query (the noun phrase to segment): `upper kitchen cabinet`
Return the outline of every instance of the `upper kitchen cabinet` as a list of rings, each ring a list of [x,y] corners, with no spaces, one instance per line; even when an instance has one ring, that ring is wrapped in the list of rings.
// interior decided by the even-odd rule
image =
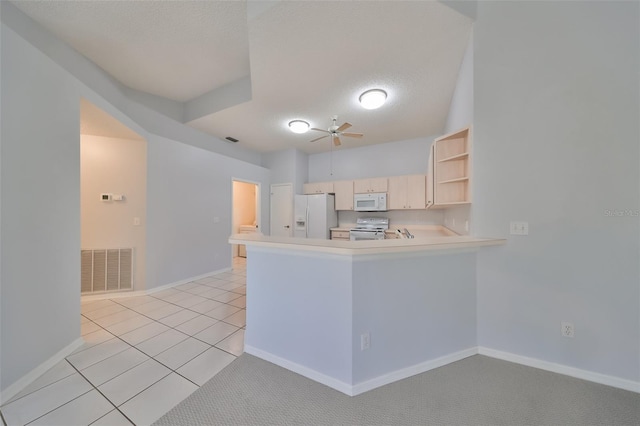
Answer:
[[[371,193],[388,192],[388,180],[385,176],[384,178],[375,178],[354,180],[354,193]]]
[[[434,141],[433,161],[434,173],[434,207],[443,207],[460,204],[466,204],[471,202],[470,185],[470,130],[468,127],[459,131],[440,137]]]
[[[333,188],[335,195],[335,210],[354,210],[354,181],[350,180],[346,181],[337,181],[333,182]]]
[[[433,173],[434,167],[434,156],[435,158],[434,149],[434,144],[431,145],[430,151],[430,155],[428,161],[428,169],[426,177],[426,192],[425,196],[426,200],[426,208],[432,207],[434,203],[434,185],[433,181],[434,171]]]
[[[427,177],[424,175],[408,175],[404,176],[396,176],[388,178],[388,208],[391,210],[416,209],[424,209],[427,207],[426,200],[426,183]]]
[[[303,193],[306,195],[315,194],[330,193],[334,192],[333,182],[317,182],[315,183],[307,183],[303,185]]]

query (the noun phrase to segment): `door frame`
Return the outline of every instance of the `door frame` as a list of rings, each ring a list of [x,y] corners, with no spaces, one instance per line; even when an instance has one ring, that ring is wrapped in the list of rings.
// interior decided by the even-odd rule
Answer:
[[[256,186],[255,203],[255,208],[256,224],[258,232],[262,232],[261,213],[262,206],[261,205],[261,182],[248,180],[243,178],[237,178],[232,176],[230,184],[231,186],[231,203],[230,207],[231,213],[231,228],[229,231],[229,235],[233,235],[234,226],[236,225],[234,222],[234,182],[238,182],[252,184]],[[233,262],[234,250],[234,244],[230,244],[231,256]]]

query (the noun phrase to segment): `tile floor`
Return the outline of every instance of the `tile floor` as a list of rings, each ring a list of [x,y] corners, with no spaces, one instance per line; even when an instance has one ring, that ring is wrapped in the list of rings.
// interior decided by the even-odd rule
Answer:
[[[5,424],[12,425],[148,425],[155,421],[211,378],[243,352],[245,323],[246,281],[246,259],[235,258],[232,271],[215,275],[146,296],[106,299],[81,302],[81,329],[85,344],[44,374],[0,408]]]

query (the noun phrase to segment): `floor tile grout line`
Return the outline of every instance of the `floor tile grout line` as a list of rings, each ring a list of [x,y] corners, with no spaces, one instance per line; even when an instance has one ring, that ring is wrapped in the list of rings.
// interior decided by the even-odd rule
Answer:
[[[227,305],[234,308],[238,309],[238,311],[234,312],[234,313],[227,316],[222,319],[213,318],[205,314],[219,308],[214,308],[204,313],[202,313],[192,310],[188,308],[182,307],[178,305],[174,305],[179,307],[183,310],[187,310],[191,312],[193,312],[199,315],[206,316],[210,318],[214,319],[217,321],[223,321],[227,318],[233,315],[242,310],[246,310],[246,306],[243,308],[237,307],[226,302],[222,302],[216,301],[224,305]],[[164,325],[167,325],[163,323],[160,320],[169,316],[179,313],[179,312],[174,313],[158,319],[154,319],[144,314],[134,311],[140,315],[145,317],[153,321],[159,322],[160,323]],[[186,322],[190,321],[191,320],[187,320],[183,322],[174,326],[166,326],[175,329],[178,331],[181,331],[174,328]],[[129,331],[133,331],[150,324],[146,324],[144,325],[136,328]],[[243,297],[243,295],[242,295],[237,298]],[[103,327],[98,324],[95,324],[101,327]],[[172,304],[174,304],[170,302],[166,303]],[[128,320],[123,320],[125,321],[120,321],[123,322]],[[235,324],[232,324],[228,323],[228,324],[233,325]],[[211,300],[213,299],[208,299]],[[131,308],[126,308],[129,309]],[[116,324],[111,324],[114,325]]]
[[[195,337],[195,335],[207,329],[208,327],[192,335],[189,334],[177,329],[178,326],[190,321],[190,320],[185,321],[172,327],[165,324],[158,320],[154,320],[153,318],[147,317],[143,314],[140,314],[153,321],[161,324],[169,328],[186,335],[186,336],[191,337],[197,340],[207,344],[213,347],[220,342],[225,339],[230,335],[226,336],[222,339],[213,344],[200,339],[200,338]],[[208,318],[215,319],[216,323],[212,324],[210,327],[216,324],[219,322],[222,322],[231,326],[236,327],[239,329],[243,328],[233,324],[229,323],[223,320],[241,311],[246,308],[239,308],[235,307],[239,310],[221,320],[213,318],[207,316]],[[104,330],[108,332],[128,345],[134,347],[138,350],[142,352],[142,353],[155,359],[154,357],[142,351],[134,345],[132,345],[127,342],[119,336],[112,333],[106,329]],[[149,337],[149,338],[142,341],[138,343],[138,345],[157,336],[165,332],[162,332],[157,335]],[[179,342],[172,346],[162,351],[161,353],[172,348],[186,339]],[[124,334],[137,330],[145,326],[151,324],[146,324],[146,325],[136,328]],[[198,313],[187,308],[181,308],[184,310],[188,310],[191,312]],[[97,346],[101,344],[107,342],[105,341],[91,347]],[[205,314],[201,314],[197,313],[201,316],[206,316]],[[113,357],[121,352],[117,352],[119,353],[112,355]],[[95,324],[102,328],[105,328],[97,324]],[[105,360],[110,358],[112,356],[105,358]],[[235,330],[232,334],[238,331],[239,330]],[[94,365],[98,363],[96,363],[90,365]],[[84,352],[81,351],[77,353]],[[159,352],[156,356],[160,354]],[[105,361],[103,360],[98,362]],[[85,367],[88,368],[89,366]],[[225,304],[227,303],[222,303]],[[231,306],[233,305],[228,305]],[[193,317],[196,318],[198,317]],[[91,348],[86,348],[89,349]]]
[[[116,301],[118,299],[101,299],[104,300],[108,300],[124,308],[123,309],[107,315],[92,319],[86,316],[87,313],[102,309],[109,307],[107,306],[90,310],[83,313],[81,311],[81,316],[101,329],[113,336],[113,337],[107,340],[91,346],[73,354],[72,355],[78,354],[86,350],[111,340],[115,337],[124,343],[129,347],[122,350],[102,360],[85,367],[85,369],[107,360],[115,356],[120,354],[130,348],[134,348],[139,352],[162,365],[170,371],[178,375],[196,386],[199,388],[201,386],[179,373],[177,370],[212,348],[214,348],[230,355],[237,359],[237,355],[216,346],[218,344],[241,330],[244,330],[244,327],[240,327],[234,324],[227,323],[227,322],[223,320],[247,308],[241,308],[230,304],[230,302],[244,296],[246,298],[246,283],[243,285],[239,285],[228,290],[217,287],[206,286],[223,291],[226,293],[232,293],[239,296],[227,302],[224,302],[210,298],[203,297],[198,294],[189,292],[181,289],[174,289],[181,292],[187,293],[192,296],[197,296],[207,300],[211,300],[239,309],[236,312],[220,320],[208,316],[203,313],[192,310],[187,307],[184,307],[152,295],[148,295],[157,301],[161,301],[195,313],[202,316],[216,320],[216,323],[212,324],[212,326],[220,322],[224,323],[237,328],[238,329],[221,339],[214,344],[211,344],[195,337],[195,335],[206,329],[201,330],[193,335],[188,334],[176,329],[176,327],[184,323],[184,322],[172,327],[165,325],[158,320],[166,317],[163,317],[156,319],[150,317],[133,309],[135,307],[146,305],[148,303],[153,303],[156,301],[151,301],[130,307]],[[95,320],[126,311],[127,310],[132,311],[153,321],[184,334],[189,337],[153,356],[147,354],[135,346],[127,342],[120,337],[94,321]],[[179,366],[175,369],[171,368],[160,361],[156,359],[156,357],[188,339],[190,337],[207,345],[208,348],[191,358],[187,361]],[[75,366],[65,357],[65,361],[94,389],[101,395],[121,414],[129,421],[134,424],[132,420],[127,416],[104,394]],[[53,409],[30,421],[29,424],[44,416],[73,401],[90,392],[91,392],[91,389]],[[51,383],[26,394],[15,400],[11,401],[11,403],[23,398],[67,378],[73,374],[66,376]],[[124,404],[171,374],[169,373],[153,383],[120,404],[120,406]],[[103,383],[100,386],[118,377],[145,362],[149,360],[148,359],[122,372]],[[232,291],[241,287],[245,287],[245,294]],[[1,410],[0,412],[0,418],[5,426],[8,425]],[[110,410],[100,417],[101,418],[112,412],[114,410]],[[221,281],[227,281],[228,284],[234,282],[224,279],[218,279]],[[114,325],[128,320],[126,319],[110,325],[108,326]],[[145,324],[145,325],[129,331],[130,332],[150,324]],[[138,343],[138,344],[157,336],[157,335]],[[203,285],[205,284],[195,283],[199,285]],[[157,309],[163,309],[161,307]],[[154,310],[148,311],[153,312]]]
[[[117,410],[132,424],[135,425],[135,423],[126,415],[101,391],[98,387],[94,386],[92,382],[83,375],[82,372],[70,363],[71,365],[78,373],[79,374],[101,395]],[[110,410],[109,412],[105,414],[105,415],[112,411]],[[103,417],[105,416],[100,416]],[[92,422],[93,423],[96,421]]]
[[[43,417],[62,407],[79,398],[87,394],[93,390],[94,389],[95,389],[91,383],[87,381],[92,387],[92,389],[90,389],[58,406],[39,416],[24,424],[24,426],[26,426]],[[82,376],[85,380],[84,376]]]
[[[3,408],[23,398],[36,392],[44,389],[67,378],[72,375],[74,374],[72,373],[68,375],[58,379],[54,381],[27,393],[17,398],[14,396],[13,398],[3,405],[0,408]],[[70,364],[68,360],[67,361],[66,358],[62,360],[66,362]],[[21,391],[20,392],[24,391],[24,389]]]

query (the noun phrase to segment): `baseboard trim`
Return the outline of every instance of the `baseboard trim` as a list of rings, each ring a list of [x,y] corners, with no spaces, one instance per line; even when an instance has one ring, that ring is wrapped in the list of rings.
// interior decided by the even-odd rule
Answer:
[[[478,353],[477,347],[470,348],[442,356],[438,358],[426,361],[382,375],[361,383],[352,386],[352,395],[357,395],[374,389],[387,384],[391,383],[419,374],[438,368],[474,355]]]
[[[482,355],[548,371],[573,377],[626,390],[638,393],[640,393],[640,382],[637,382],[612,376],[580,369],[561,364],[541,360],[511,353],[479,346],[478,353]]]
[[[276,355],[270,353],[245,344],[244,352],[262,359],[296,373],[341,392],[349,396],[353,396],[352,391],[352,386],[339,380],[321,373],[317,371],[288,360],[282,358]]]
[[[245,345],[245,352],[289,370],[339,391],[349,396],[355,396],[382,386],[391,383],[431,370],[468,357],[477,354],[477,347],[473,347],[414,365],[394,371],[354,385],[351,385],[317,371],[251,346]]]
[[[168,289],[180,285],[184,284],[213,275],[226,272],[231,271],[231,266],[214,271],[181,280],[150,289],[135,291],[117,292],[85,295],[81,296],[82,301],[87,301],[118,298],[143,296],[148,295]]]
[[[0,393],[0,405],[4,404],[16,395],[48,370],[64,359],[78,348],[84,344],[84,339],[80,337],[68,345],[38,366],[9,386],[5,390]]]

